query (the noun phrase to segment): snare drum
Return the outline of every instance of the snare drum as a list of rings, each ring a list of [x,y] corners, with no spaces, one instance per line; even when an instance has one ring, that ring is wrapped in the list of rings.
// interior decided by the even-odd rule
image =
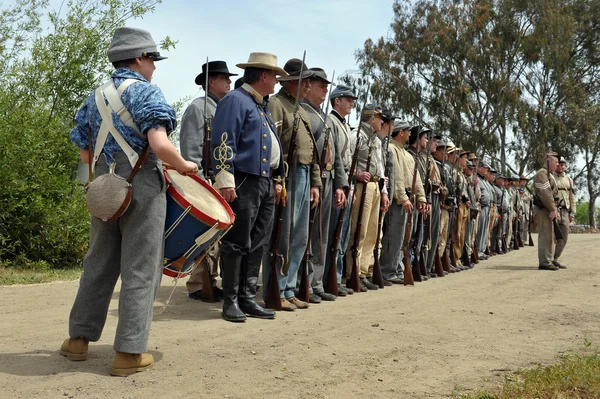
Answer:
[[[182,176],[175,169],[165,168],[164,173],[167,184],[167,207],[165,229],[165,241],[163,274],[172,277],[183,277],[190,274],[195,264],[200,261],[210,247],[218,242],[232,225],[234,223],[235,217],[228,203],[206,182],[196,175]]]

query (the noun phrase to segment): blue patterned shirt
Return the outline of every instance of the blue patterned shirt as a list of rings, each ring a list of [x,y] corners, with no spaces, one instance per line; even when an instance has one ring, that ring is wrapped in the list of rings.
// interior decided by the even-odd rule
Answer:
[[[174,130],[177,124],[175,111],[166,101],[160,89],[149,82],[139,73],[127,68],[120,68],[111,75],[117,89],[125,79],[133,78],[141,81],[133,84],[125,90],[121,98],[124,105],[131,114],[134,122],[142,134],[142,136],[122,122],[117,114],[113,112],[113,124],[130,146],[138,153],[142,152],[147,143],[147,131],[151,128],[165,127],[168,135]],[[95,96],[92,92],[87,98],[75,117],[76,126],[70,132],[71,141],[80,148],[86,150],[88,149],[88,121],[91,125],[92,147],[93,151],[102,120],[95,102]],[[108,163],[113,162],[112,153],[124,152],[110,133],[102,152],[106,155]]]

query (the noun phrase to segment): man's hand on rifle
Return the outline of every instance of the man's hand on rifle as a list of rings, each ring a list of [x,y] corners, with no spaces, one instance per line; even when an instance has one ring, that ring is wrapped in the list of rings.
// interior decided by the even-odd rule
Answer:
[[[383,211],[387,211],[389,207],[390,203],[389,198],[387,193],[383,193],[382,195],[381,202],[381,207]]]
[[[411,214],[412,213],[414,209],[413,204],[409,201],[411,200],[407,200],[402,203],[402,207],[405,212],[409,214]]]
[[[371,174],[368,172],[364,171],[362,172],[358,172],[357,175],[357,180],[361,182],[367,183],[370,182],[371,178]]]
[[[347,205],[347,200],[344,193],[343,189],[339,188],[335,191],[335,207],[338,208],[345,208]]]
[[[552,220],[557,219],[558,215],[557,211],[555,210],[554,210],[550,212],[549,215],[550,220]]]
[[[426,209],[427,205],[425,202],[419,202],[417,208],[418,212],[424,213]]]
[[[318,205],[319,201],[319,188],[317,187],[312,187],[310,191],[310,197],[311,205],[311,209],[315,208]]]
[[[282,195],[283,193],[283,188],[282,184],[278,183],[275,183],[274,190],[275,188],[275,204],[279,206],[280,201],[283,201],[283,206],[285,206],[287,202],[287,195]]]
[[[228,202],[233,202],[237,197],[234,186],[230,188],[223,188],[219,189],[219,191],[222,197]]]

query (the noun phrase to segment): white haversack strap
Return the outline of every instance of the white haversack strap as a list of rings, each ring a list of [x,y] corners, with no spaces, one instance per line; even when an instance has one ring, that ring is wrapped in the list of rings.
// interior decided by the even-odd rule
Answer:
[[[95,165],[105,144],[109,132],[111,133],[128,158],[130,164],[133,168],[139,159],[138,155],[125,140],[114,126],[112,119],[112,108],[104,101],[105,91],[116,90],[112,81],[112,80],[95,90],[95,100],[97,108],[102,118],[102,122],[96,143],[92,165],[92,172],[95,168]]]
[[[115,88],[114,84],[104,89],[104,94],[112,110],[117,113],[124,124],[131,128],[141,137],[143,136],[133,121],[133,118],[131,114],[124,105],[121,99],[123,93],[130,85],[140,81],[135,79],[125,79],[120,85],[118,89]]]

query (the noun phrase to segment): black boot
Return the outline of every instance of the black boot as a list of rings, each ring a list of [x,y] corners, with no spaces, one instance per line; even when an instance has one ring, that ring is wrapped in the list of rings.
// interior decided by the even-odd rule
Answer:
[[[242,264],[242,272],[240,276],[239,303],[240,308],[247,316],[265,319],[275,319],[275,311],[265,309],[256,302],[257,284],[263,252],[262,250],[258,250],[253,253],[246,255]]]
[[[233,322],[244,322],[246,318],[245,314],[240,309],[238,305],[238,298],[239,278],[242,260],[242,256],[222,255],[221,258],[221,262],[222,280],[224,301],[222,315],[225,320]]]

